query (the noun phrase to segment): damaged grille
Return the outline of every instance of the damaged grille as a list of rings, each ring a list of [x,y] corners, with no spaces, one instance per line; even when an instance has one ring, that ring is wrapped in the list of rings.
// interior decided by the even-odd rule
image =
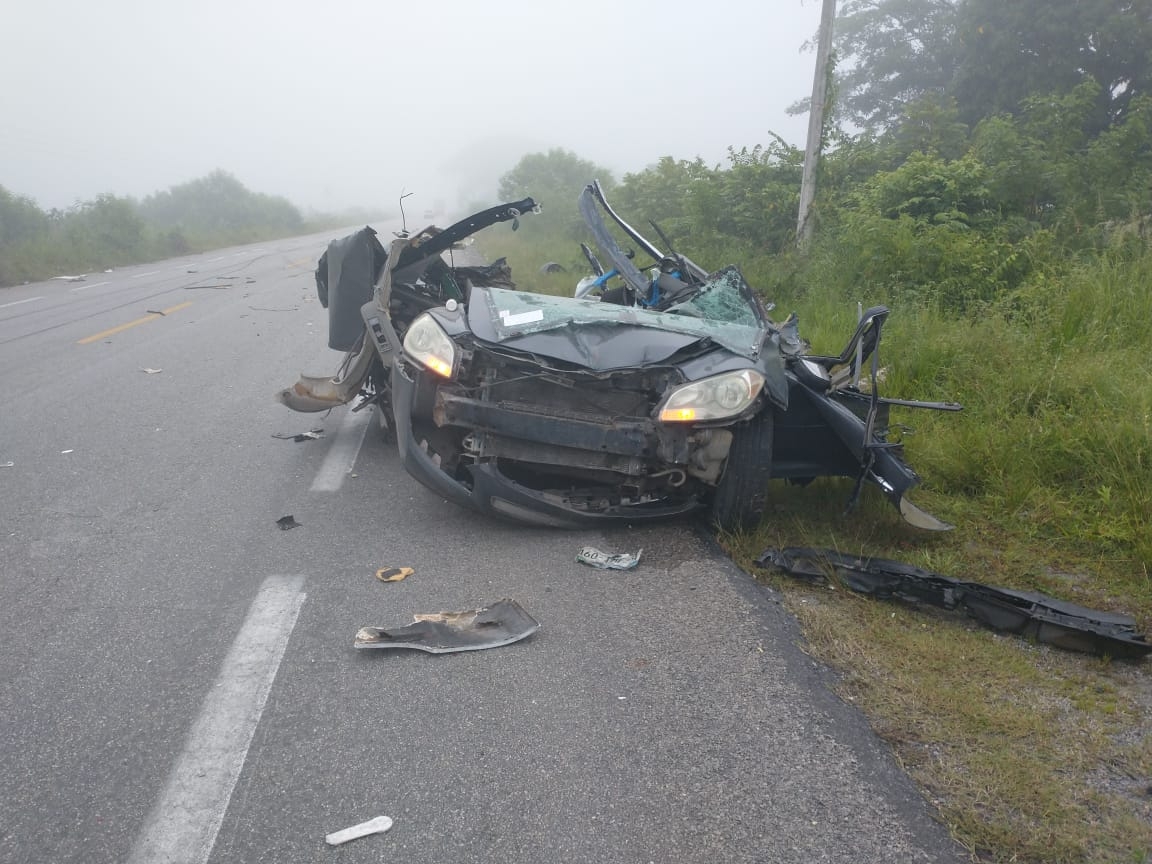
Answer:
[[[634,476],[649,472],[653,464],[683,462],[687,459],[687,437],[682,429],[669,430],[651,419],[668,385],[679,382],[680,376],[674,368],[629,370],[594,375],[580,370],[542,369],[540,365],[478,349],[473,355],[460,385],[439,387],[434,412],[435,424],[470,429],[464,448],[475,458],[505,458],[545,466],[565,466],[588,472],[611,472]]]
[[[669,384],[679,382],[680,377],[674,369],[625,370],[594,374],[585,371],[544,370],[538,364],[527,363],[484,351],[477,351],[473,358],[470,380],[477,398],[495,403],[513,403],[533,406],[540,412],[580,419],[650,418]]]

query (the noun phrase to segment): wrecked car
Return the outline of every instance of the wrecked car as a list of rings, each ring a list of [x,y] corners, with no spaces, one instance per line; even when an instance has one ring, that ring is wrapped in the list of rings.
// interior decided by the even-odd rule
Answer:
[[[422,484],[457,504],[527,523],[567,527],[661,519],[704,509],[724,529],[751,527],[762,517],[770,478],[803,483],[820,476],[846,477],[876,485],[911,524],[938,531],[950,527],[913,505],[906,495],[919,478],[903,460],[901,446],[886,439],[891,405],[954,410],[960,406],[882,398],[877,391],[877,351],[888,308],[868,308],[840,354],[814,355],[799,334],[795,314],[779,325],[735,265],[709,272],[674,250],[653,222],[666,248],[656,247],[613,211],[597,182],[582,192],[578,203],[592,237],[612,268],[606,272],[595,252],[584,246],[595,276],[581,282],[572,298],[518,291],[504,260],[489,264],[462,263],[461,244],[478,231],[540,210],[531,198],[486,209],[448,227],[399,232],[386,249],[370,227],[329,244],[316,273],[320,299],[329,311],[329,346],[347,353],[332,378],[304,377],[277,397],[296,411],[320,411],[355,400],[353,410],[375,405],[407,471]],[[651,258],[651,271],[643,274],[616,236]]]

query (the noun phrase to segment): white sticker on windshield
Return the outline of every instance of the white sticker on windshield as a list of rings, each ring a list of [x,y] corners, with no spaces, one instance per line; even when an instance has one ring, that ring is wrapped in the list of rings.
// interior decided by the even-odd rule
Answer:
[[[535,310],[518,314],[512,314],[507,310],[500,310],[499,314],[503,325],[507,327],[543,321],[544,313],[542,309]]]

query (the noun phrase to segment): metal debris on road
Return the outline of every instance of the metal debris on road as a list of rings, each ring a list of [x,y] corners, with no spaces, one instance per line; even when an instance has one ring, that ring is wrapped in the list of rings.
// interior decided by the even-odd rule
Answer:
[[[1119,658],[1138,659],[1152,653],[1152,645],[1137,630],[1137,621],[1126,615],[1090,609],[1038,593],[995,587],[945,576],[896,561],[847,555],[831,550],[790,547],[782,549],[767,548],[756,560],[757,566],[764,568],[771,566],[803,580],[834,582],[856,592],[884,599],[898,599],[915,604],[924,603],[948,610],[961,610],[987,626],[1063,649]]]
[[[324,432],[323,428],[316,428],[307,432],[297,433],[273,433],[271,437],[282,440],[290,440],[298,443],[313,440],[317,440],[324,437]]]
[[[281,517],[281,518],[275,521],[277,525],[281,530],[286,531],[297,527],[301,527],[302,523],[297,522],[292,514]]]
[[[81,274],[79,275],[62,275],[51,277],[52,281],[77,282],[86,281],[86,274]]]
[[[154,374],[158,374],[162,372],[162,369],[156,368],[143,367],[140,371],[150,375]]]
[[[641,549],[634,555],[627,553],[609,554],[592,547],[584,547],[576,556],[575,561],[600,569],[606,569],[627,570],[635,568],[639,563],[643,550]]]
[[[386,832],[393,826],[393,820],[386,816],[380,816],[370,820],[326,835],[325,840],[327,844],[334,846],[338,845],[373,834]]]
[[[9,462],[0,463],[0,468],[5,468],[14,467],[15,463],[12,461],[7,461]]]
[[[377,570],[375,575],[377,580],[384,582],[398,582],[403,580],[414,573],[414,569],[409,567],[388,567]]]
[[[536,631],[540,626],[515,600],[504,599],[489,606],[469,611],[416,614],[412,624],[396,629],[365,627],[356,632],[354,644],[357,649],[381,648],[412,649],[437,654],[480,650],[503,646],[522,640]]]

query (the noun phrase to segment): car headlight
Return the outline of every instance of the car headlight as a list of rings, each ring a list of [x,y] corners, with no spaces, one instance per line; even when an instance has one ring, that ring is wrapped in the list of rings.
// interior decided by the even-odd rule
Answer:
[[[444,331],[427,312],[417,318],[408,329],[403,340],[403,350],[408,357],[425,368],[445,378],[451,378],[454,370],[456,349],[455,345]]]
[[[730,372],[682,385],[673,391],[661,406],[658,418],[663,422],[690,422],[720,420],[736,416],[749,407],[759,394],[764,384],[764,377],[755,371],[746,369]]]

